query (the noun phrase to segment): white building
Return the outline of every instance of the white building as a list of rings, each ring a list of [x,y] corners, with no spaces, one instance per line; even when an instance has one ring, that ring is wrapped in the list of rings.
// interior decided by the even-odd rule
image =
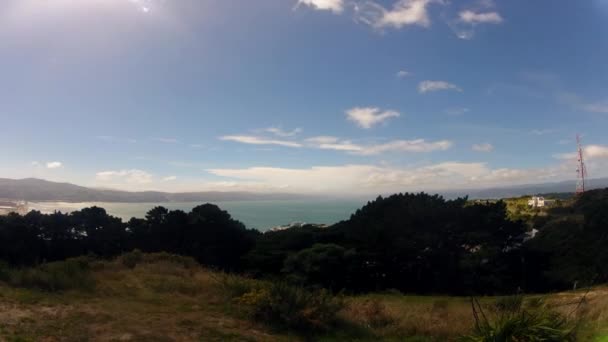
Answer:
[[[544,197],[537,196],[533,196],[528,202],[528,206],[535,208],[545,207],[546,203],[547,204],[544,198]]]

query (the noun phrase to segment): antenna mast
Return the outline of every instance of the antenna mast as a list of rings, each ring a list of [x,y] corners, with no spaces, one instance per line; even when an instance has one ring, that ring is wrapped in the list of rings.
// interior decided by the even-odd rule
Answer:
[[[587,176],[587,172],[586,167],[584,161],[582,144],[580,135],[577,134],[576,141],[577,139],[577,176],[576,195],[581,194],[585,192],[585,180]]]

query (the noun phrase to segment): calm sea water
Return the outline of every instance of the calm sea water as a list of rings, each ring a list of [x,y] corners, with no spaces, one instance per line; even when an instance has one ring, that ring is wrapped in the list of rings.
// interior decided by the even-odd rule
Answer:
[[[254,228],[264,231],[282,225],[298,222],[322,224],[332,224],[348,218],[359,208],[364,205],[364,201],[346,200],[266,200],[264,201],[231,201],[214,203],[221,208],[229,212],[232,217],[242,222],[249,228]],[[55,202],[28,202],[29,210],[37,210],[47,214],[55,211],[70,212],[93,206],[104,207],[109,214],[121,218],[126,221],[133,217],[143,218],[148,211],[156,206],[162,206],[172,210],[180,209],[188,212],[194,207],[201,204],[200,202],[170,203],[111,203],[97,202],[77,203]]]

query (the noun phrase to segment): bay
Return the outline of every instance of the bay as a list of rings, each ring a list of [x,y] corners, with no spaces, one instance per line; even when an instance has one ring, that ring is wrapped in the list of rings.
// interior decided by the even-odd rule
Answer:
[[[297,222],[329,225],[349,218],[352,213],[366,203],[361,200],[258,200],[254,201],[230,201],[214,203],[224,210],[228,211],[232,217],[242,222],[249,228],[253,228],[264,231],[280,226],[287,225]],[[55,211],[60,211],[66,213],[79,210],[87,207],[96,206],[104,208],[110,215],[118,217],[126,221],[133,217],[144,218],[148,211],[157,206],[162,206],[170,210],[182,210],[188,212],[193,208],[201,204],[200,202],[137,203],[89,202],[79,203],[57,202],[28,202],[29,210],[37,210],[43,213],[51,213]]]

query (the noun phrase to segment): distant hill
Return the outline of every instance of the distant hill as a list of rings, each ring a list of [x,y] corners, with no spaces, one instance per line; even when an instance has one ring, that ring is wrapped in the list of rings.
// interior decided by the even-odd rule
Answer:
[[[248,200],[273,200],[296,199],[309,199],[314,197],[304,195],[273,193],[227,192],[197,192],[171,193],[154,191],[132,192],[107,189],[97,189],[80,186],[68,183],[59,183],[34,178],[20,179],[10,179],[0,178],[0,199],[35,201],[91,202],[155,203],[168,202],[210,202]],[[517,186],[489,188],[483,189],[469,189],[446,191],[437,191],[447,198],[453,198],[467,195],[472,199],[492,199],[516,197],[535,194],[552,194],[573,193],[576,185],[576,181],[566,181],[563,182],[521,185]],[[589,189],[608,188],[608,178],[590,179],[587,185]]]
[[[532,184],[504,187],[498,187],[482,189],[477,189],[450,191],[443,193],[447,198],[467,195],[472,199],[492,199],[518,197],[526,195],[545,194],[555,194],[574,193],[576,188],[576,180],[557,182],[550,183]],[[598,178],[596,179],[591,179],[587,181],[587,190],[608,188],[608,178]]]
[[[0,178],[0,198],[8,199],[34,201],[92,202],[116,202],[135,203],[186,202],[210,202],[244,200],[272,200],[306,198],[302,196],[289,194],[265,194],[245,192],[200,192],[170,193],[153,191],[137,192],[131,192],[114,190],[89,188],[68,183],[58,183],[34,178],[20,179],[10,179]]]

